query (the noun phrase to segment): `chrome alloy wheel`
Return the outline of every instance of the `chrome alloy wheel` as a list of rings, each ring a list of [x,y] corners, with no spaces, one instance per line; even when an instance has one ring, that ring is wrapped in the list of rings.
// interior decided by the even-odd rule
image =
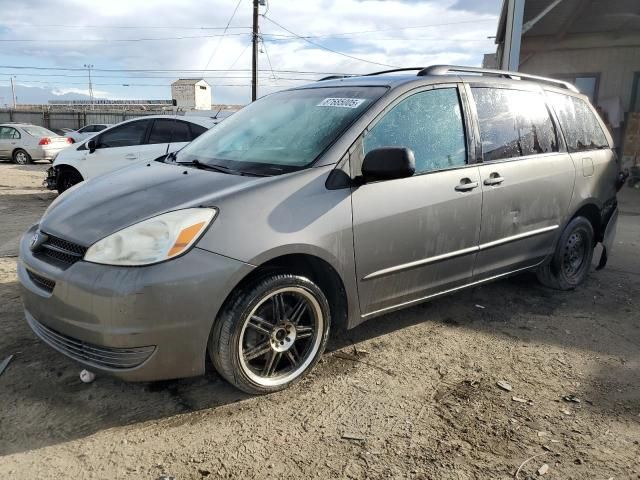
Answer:
[[[290,382],[302,374],[313,361],[321,345],[325,320],[319,303],[312,293],[301,287],[287,287],[270,292],[264,296],[245,318],[239,338],[240,365],[245,375],[252,381],[261,386],[277,386]]]

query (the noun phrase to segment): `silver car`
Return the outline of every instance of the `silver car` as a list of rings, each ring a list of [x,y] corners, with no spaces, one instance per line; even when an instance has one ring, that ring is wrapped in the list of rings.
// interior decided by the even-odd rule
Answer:
[[[29,124],[15,123],[0,124],[0,158],[12,160],[15,163],[23,165],[39,160],[47,160],[51,162],[55,159],[59,152],[65,148],[69,147],[72,141],[49,130],[43,127]]]
[[[26,320],[41,340],[90,369],[130,380],[155,380],[203,374],[207,355],[223,378],[248,393],[268,393],[290,386],[314,366],[325,348],[330,328],[355,326],[366,320],[446,294],[527,270],[535,270],[544,285],[565,291],[579,286],[587,277],[597,241],[605,245],[599,267],[603,267],[616,229],[616,192],[623,182],[608,131],[585,96],[564,82],[508,72],[436,65],[412,74],[382,74],[326,80],[269,95],[248,106],[162,162],[149,162],[86,181],[57,198],[22,239],[18,272],[23,288]]]
[[[66,133],[66,137],[71,139],[73,143],[79,142],[93,136],[97,133],[102,131],[112,126],[112,124],[91,124],[83,127],[75,131],[71,131]]]

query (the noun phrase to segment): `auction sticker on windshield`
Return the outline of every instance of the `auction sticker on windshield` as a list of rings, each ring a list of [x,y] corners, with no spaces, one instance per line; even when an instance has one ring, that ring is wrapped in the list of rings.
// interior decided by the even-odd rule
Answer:
[[[316,106],[325,107],[333,107],[350,108],[354,109],[359,107],[366,99],[350,98],[325,98]]]

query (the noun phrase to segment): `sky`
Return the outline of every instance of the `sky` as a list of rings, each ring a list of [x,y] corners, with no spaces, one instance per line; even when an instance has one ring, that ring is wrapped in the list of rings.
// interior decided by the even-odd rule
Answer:
[[[9,79],[13,75],[19,103],[44,103],[48,99],[81,98],[89,92],[86,65],[91,63],[95,97],[111,99],[171,99],[170,83],[178,78],[204,77],[213,88],[213,103],[246,103],[250,101],[251,36],[252,0],[116,0],[88,2],[84,0],[23,0],[4,8],[0,21],[0,105],[11,103]],[[332,73],[364,73],[396,67],[415,67],[442,63],[480,66],[483,53],[496,51],[493,39],[502,0],[313,0],[297,1],[269,0],[260,10],[259,96],[312,81]]]

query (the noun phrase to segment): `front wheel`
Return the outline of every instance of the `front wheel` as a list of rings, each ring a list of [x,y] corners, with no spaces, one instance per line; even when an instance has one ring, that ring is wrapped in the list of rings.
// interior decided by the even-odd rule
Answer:
[[[319,287],[305,277],[287,274],[272,274],[248,285],[233,295],[216,320],[209,343],[209,354],[216,369],[225,379],[238,388],[250,394],[265,394],[284,389],[297,381],[312,369],[319,359],[326,345],[330,322],[330,310],[327,299]]]
[[[559,240],[552,258],[538,268],[537,273],[538,279],[544,285],[559,290],[570,290],[575,288],[585,281],[590,270],[594,247],[594,231],[591,222],[584,217],[578,216],[568,223]]]
[[[78,171],[71,169],[64,169],[60,171],[57,181],[57,188],[59,195],[73,186],[83,181],[83,177]]]

